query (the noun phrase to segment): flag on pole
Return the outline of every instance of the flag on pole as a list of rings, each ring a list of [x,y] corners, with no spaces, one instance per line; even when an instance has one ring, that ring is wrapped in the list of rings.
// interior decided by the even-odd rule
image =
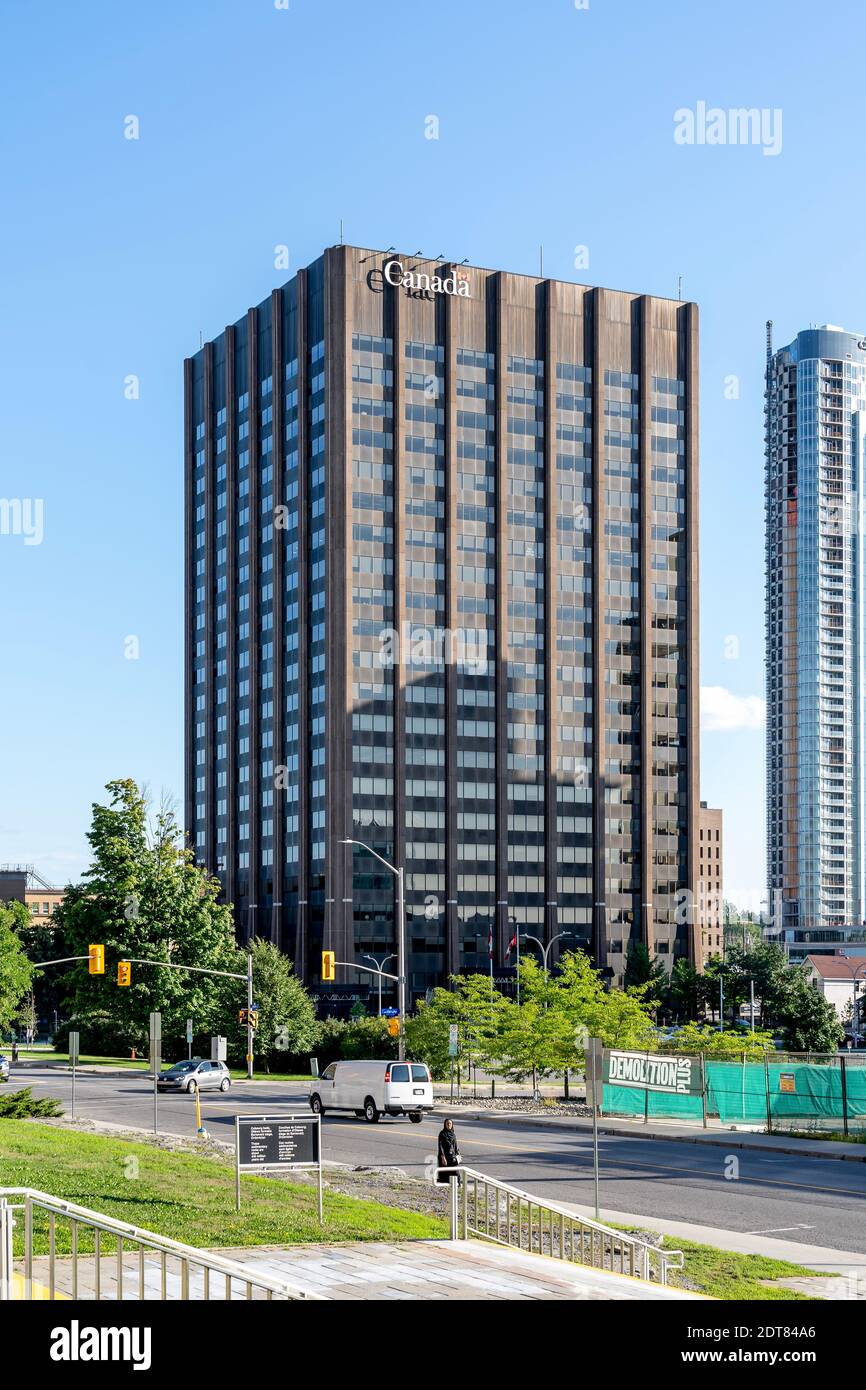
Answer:
[[[506,959],[510,956],[512,949],[517,946],[517,934],[516,929],[508,945],[506,953]]]
[[[491,921],[488,932],[488,956],[492,962],[494,953],[493,946],[493,926]]]

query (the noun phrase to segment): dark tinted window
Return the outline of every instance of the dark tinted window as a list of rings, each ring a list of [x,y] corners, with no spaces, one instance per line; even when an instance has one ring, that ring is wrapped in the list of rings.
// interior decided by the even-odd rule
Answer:
[[[409,1069],[408,1065],[402,1064],[398,1064],[391,1067],[391,1079],[392,1083],[399,1082],[408,1082],[410,1078]]]
[[[425,1065],[413,1065],[411,1069],[413,1081],[425,1082],[429,1081],[429,1076],[428,1071]]]
[[[334,1077],[336,1069],[336,1063],[332,1063],[322,1072],[322,1080],[332,1080]]]

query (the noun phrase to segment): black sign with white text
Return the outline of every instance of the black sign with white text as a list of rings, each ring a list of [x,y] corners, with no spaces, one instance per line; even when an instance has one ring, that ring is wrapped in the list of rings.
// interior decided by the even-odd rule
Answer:
[[[319,1145],[319,1122],[317,1117],[310,1115],[281,1120],[273,1120],[238,1117],[238,1161],[242,1167],[273,1167],[318,1164],[320,1158]]]

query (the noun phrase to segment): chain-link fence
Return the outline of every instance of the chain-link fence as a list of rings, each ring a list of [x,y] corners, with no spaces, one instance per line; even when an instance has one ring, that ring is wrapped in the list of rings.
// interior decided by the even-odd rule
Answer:
[[[690,1056],[692,1074],[699,1079],[690,1093],[678,1094],[671,1090],[649,1086],[605,1083],[602,1110],[603,1115],[669,1119],[698,1124],[746,1124],[772,1131],[793,1130],[838,1131],[847,1136],[866,1132],[866,1054],[773,1053],[759,1061],[733,1058],[719,1059]],[[647,1064],[656,1055],[646,1053]],[[665,1054],[672,1059],[679,1054]]]

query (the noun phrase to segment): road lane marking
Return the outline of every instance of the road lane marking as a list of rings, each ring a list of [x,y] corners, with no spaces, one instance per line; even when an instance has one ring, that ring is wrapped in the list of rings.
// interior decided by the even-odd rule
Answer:
[[[818,1229],[814,1226],[801,1223],[797,1225],[785,1228],[771,1228],[764,1230],[760,1230],[745,1232],[745,1234],[754,1235],[766,1235],[770,1234],[783,1233],[800,1230],[811,1230]]]
[[[837,1188],[822,1184],[819,1188],[812,1184],[761,1177],[739,1180],[753,1185],[769,1185],[808,1191],[814,1195],[825,1192],[862,1198],[866,1198],[866,1190]],[[707,1169],[695,1168],[682,1168],[664,1165],[643,1163],[638,1160],[614,1160],[618,1166],[625,1168],[639,1168],[658,1173],[673,1173],[694,1178],[706,1177],[727,1181],[722,1170],[717,1174]],[[461,1145],[470,1145],[480,1149],[491,1148],[504,1149],[517,1159],[518,1153],[514,1145],[488,1140],[471,1139],[461,1140]],[[557,1155],[546,1149],[523,1144],[520,1151],[527,1150],[531,1153],[548,1154],[568,1159],[576,1157],[570,1152],[561,1152]],[[381,1136],[394,1131],[389,1127],[375,1131]],[[591,1161],[589,1155],[580,1154],[580,1160],[587,1164]],[[608,1181],[622,1181],[626,1180],[608,1175]],[[406,1136],[406,1138],[419,1139],[424,1136]]]

